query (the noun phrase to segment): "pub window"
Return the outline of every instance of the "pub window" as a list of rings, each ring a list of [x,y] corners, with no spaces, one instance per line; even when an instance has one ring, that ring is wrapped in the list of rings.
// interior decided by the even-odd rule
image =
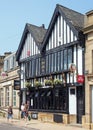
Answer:
[[[66,110],[67,108],[67,88],[65,87],[63,88],[62,89],[62,94],[61,92],[62,98],[62,110]]]
[[[57,53],[54,53],[55,57],[54,58],[54,66],[55,64],[54,68],[55,66],[55,71],[57,71]]]
[[[61,70],[63,70],[63,51],[61,51],[60,63]]]
[[[58,110],[59,110],[59,89],[56,89],[55,92],[55,109]]]
[[[32,66],[32,62],[30,60],[29,67],[29,77],[31,77],[32,73],[32,68],[31,70]]]
[[[68,51],[68,67],[69,69],[71,62],[72,64],[72,48],[69,48]]]
[[[34,60],[32,60],[32,76],[34,76]]]
[[[64,70],[68,69],[67,68],[67,50],[64,50]]]
[[[49,74],[51,71],[51,54],[49,54],[49,65],[48,63],[49,70]]]
[[[26,71],[25,75],[27,79],[29,76],[29,62],[26,62],[25,65],[25,73]]]
[[[38,59],[36,59],[36,75],[38,75]]]
[[[57,59],[58,67],[57,65],[58,69],[57,67],[58,71],[60,71],[60,66],[61,62],[60,64],[61,55],[59,51],[58,54],[58,61]]]
[[[54,55],[52,53],[51,56],[51,72],[53,72],[53,67],[54,63],[53,65],[54,58]]]
[[[38,103],[39,99],[38,101],[39,97],[38,99],[39,93],[40,92],[36,91],[34,96],[34,100],[33,104],[34,102],[33,106],[36,110],[38,107]]]
[[[53,107],[53,95],[51,90],[49,90],[46,95],[46,109],[52,109]]]
[[[41,69],[40,61],[40,57],[38,61],[39,62],[38,65],[38,72],[40,75],[40,67]]]
[[[46,57],[46,73],[48,73],[48,68],[49,64],[48,61],[48,54]]]

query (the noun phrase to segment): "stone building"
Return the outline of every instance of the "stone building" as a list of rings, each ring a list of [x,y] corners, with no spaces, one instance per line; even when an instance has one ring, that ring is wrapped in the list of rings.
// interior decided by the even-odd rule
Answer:
[[[88,12],[87,12],[85,16],[85,25],[83,30],[85,35],[85,100],[86,98],[85,102],[86,100],[85,105],[85,115],[83,119],[84,119],[83,121],[83,125],[84,127],[93,129],[93,10],[92,10]]]
[[[19,90],[16,90],[14,84],[15,81],[20,79],[19,78],[18,72],[19,68],[17,63],[16,61],[15,52],[13,53],[11,53],[7,55],[7,53],[4,59],[4,63],[0,77],[0,101],[1,105],[0,103],[0,108],[4,110],[8,110],[6,109],[10,106],[14,107],[13,108],[14,117],[17,118],[19,117],[19,102],[20,104],[19,99]]]

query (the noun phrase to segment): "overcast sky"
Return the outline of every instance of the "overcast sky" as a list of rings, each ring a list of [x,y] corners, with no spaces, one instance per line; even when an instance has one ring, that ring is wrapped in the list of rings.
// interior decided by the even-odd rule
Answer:
[[[0,0],[0,55],[2,55],[6,52],[15,52],[18,48],[21,38],[24,28],[26,23],[30,23],[35,25],[40,26],[43,24],[45,24],[45,27],[48,28],[49,23],[53,14],[54,10],[56,6],[56,4],[58,4],[62,5],[71,9],[79,12],[83,14],[91,10],[93,10],[93,0]]]

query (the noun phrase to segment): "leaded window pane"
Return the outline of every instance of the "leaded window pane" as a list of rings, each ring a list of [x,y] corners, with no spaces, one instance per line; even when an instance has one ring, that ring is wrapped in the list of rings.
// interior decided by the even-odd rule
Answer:
[[[67,68],[67,50],[64,50],[64,70],[68,69]]]

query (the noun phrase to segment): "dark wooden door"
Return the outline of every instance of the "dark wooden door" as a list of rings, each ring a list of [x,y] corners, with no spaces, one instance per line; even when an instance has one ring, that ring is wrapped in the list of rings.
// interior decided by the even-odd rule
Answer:
[[[80,87],[77,87],[77,123],[80,123],[81,125],[82,121],[82,117],[84,110],[84,106],[83,108],[84,104],[83,97],[83,93],[82,86],[78,86]]]

